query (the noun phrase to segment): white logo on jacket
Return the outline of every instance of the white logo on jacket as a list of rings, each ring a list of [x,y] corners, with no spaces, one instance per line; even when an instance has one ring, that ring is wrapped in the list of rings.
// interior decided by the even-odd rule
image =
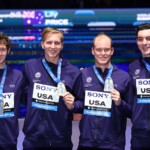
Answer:
[[[11,88],[15,88],[15,85],[14,84],[10,84],[9,87]]]
[[[41,73],[40,72],[36,72],[38,73],[35,73],[35,78],[40,78],[41,77]]]
[[[139,74],[140,73],[140,69],[136,69],[135,71],[135,75]]]
[[[92,79],[91,77],[87,77],[86,82],[89,83],[93,80]]]

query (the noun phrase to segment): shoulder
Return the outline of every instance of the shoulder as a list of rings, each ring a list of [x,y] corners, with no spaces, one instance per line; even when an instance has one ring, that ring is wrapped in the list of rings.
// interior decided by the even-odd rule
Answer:
[[[39,58],[37,59],[30,59],[26,61],[25,65],[30,65],[34,64],[39,63],[41,59]]]
[[[129,64],[129,68],[128,71],[130,75],[131,73],[131,75],[136,73],[134,72],[140,72],[138,71],[142,69],[140,68],[144,68],[143,67],[142,63],[139,58],[138,60],[136,60]]]
[[[120,76],[121,76],[125,77],[130,78],[130,77],[129,73],[123,70],[119,69],[119,72]]]
[[[33,68],[34,71],[35,68],[39,68],[42,64],[41,58],[37,58],[35,59],[30,59],[27,61],[26,62],[23,67],[23,70],[29,70]]]
[[[22,76],[22,72],[20,70],[8,67],[8,73],[12,75],[13,76]]]
[[[95,74],[93,68],[93,66],[91,66],[86,68],[85,68],[81,70],[82,76],[82,77],[84,80],[89,79],[89,80],[93,78],[95,78]]]
[[[7,78],[7,81],[10,82],[18,82],[18,83],[22,81],[23,79],[23,75],[21,71],[20,70],[8,67],[7,76],[6,74]]]
[[[130,78],[130,77],[129,73],[123,70],[118,68],[119,67],[114,66],[113,75],[114,76],[116,76],[114,77],[119,79],[120,78],[126,78],[124,79]]]
[[[129,64],[129,69],[132,68],[138,67],[140,64],[140,60],[138,59],[134,61]]]
[[[82,69],[81,73],[82,71],[82,74],[86,74],[90,73],[93,69],[93,67],[91,66],[89,67],[87,67],[83,69]]]

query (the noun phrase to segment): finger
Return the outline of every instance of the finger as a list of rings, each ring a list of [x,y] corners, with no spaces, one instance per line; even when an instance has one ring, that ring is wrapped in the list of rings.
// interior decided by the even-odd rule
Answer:
[[[71,93],[68,92],[63,93],[65,94],[61,94],[62,97],[65,97]]]

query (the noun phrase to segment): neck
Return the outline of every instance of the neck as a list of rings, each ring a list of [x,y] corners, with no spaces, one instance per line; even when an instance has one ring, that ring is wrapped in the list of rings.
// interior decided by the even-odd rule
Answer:
[[[106,68],[107,67],[100,66],[102,67],[98,67],[101,68],[102,72],[104,72]]]
[[[4,62],[0,64],[0,69],[4,69],[5,65],[5,62]]]
[[[53,63],[54,64],[58,64],[59,58],[46,58],[45,56],[45,59],[49,62]]]
[[[104,72],[106,68],[110,68],[110,62],[109,64],[105,65],[107,64],[103,65],[100,65],[96,64],[94,65],[98,68],[101,68],[102,72]]]
[[[143,56],[145,55],[142,55],[143,58],[150,58],[150,54],[148,55]]]

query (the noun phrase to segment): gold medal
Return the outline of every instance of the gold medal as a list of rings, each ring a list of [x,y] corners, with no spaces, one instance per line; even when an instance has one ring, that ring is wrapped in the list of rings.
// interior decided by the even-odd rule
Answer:
[[[4,101],[0,101],[0,115],[3,115],[3,108],[4,110],[3,106],[4,108],[3,102]]]
[[[114,86],[113,81],[111,77],[107,77],[105,81],[104,87],[104,91],[109,92],[111,92],[114,88]]]
[[[65,85],[63,82],[59,82],[57,85],[58,91],[58,95],[60,95],[60,96],[64,94],[65,92],[66,94],[66,90]]]

